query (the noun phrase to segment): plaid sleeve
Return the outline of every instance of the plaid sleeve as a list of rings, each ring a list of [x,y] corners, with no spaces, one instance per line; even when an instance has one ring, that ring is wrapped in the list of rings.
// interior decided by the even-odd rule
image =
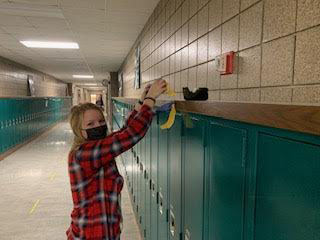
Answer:
[[[143,105],[140,110],[141,111],[135,113],[133,112],[128,119],[127,124],[123,129],[115,133],[108,136],[104,139],[95,141],[90,141],[82,145],[76,153],[76,159],[79,163],[86,176],[89,176],[95,173],[99,169],[111,160],[132,147],[142,139],[145,135],[152,121],[153,113],[150,107]]]
[[[134,109],[130,114],[122,128],[116,131],[111,133],[110,136],[114,136],[112,135],[116,134],[121,131],[125,129],[130,123],[134,118],[138,112]]]

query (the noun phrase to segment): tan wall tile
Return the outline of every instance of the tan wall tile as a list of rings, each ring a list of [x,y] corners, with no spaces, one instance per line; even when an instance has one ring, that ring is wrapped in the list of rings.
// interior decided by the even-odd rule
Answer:
[[[176,0],[176,9],[180,7],[183,1],[184,0]]]
[[[186,87],[188,86],[188,82],[189,70],[187,69],[181,72],[181,79],[180,84],[181,82],[181,88]]]
[[[320,1],[318,0],[312,0],[308,1],[304,0],[298,0],[298,7],[297,26],[297,30],[301,30],[320,24]]]
[[[195,15],[198,10],[198,0],[189,0],[189,16],[190,18]]]
[[[238,42],[239,22],[239,17],[237,17],[227,22],[222,25],[222,53],[227,53],[225,52],[233,51],[237,52],[238,50]]]
[[[186,24],[182,27],[182,36],[181,43],[181,47],[184,47],[188,45],[189,41],[189,26],[190,25]]]
[[[208,100],[218,101],[220,98],[220,91],[218,90],[214,91],[208,91]]]
[[[231,90],[221,90],[220,93],[220,100],[225,101],[237,101],[237,90],[235,89]]]
[[[239,13],[240,4],[240,0],[223,0],[223,14],[222,12],[223,18],[223,22],[224,22],[233,17]]]
[[[206,35],[204,36],[198,40],[198,64],[209,61],[208,60],[208,35]]]
[[[293,77],[293,71],[294,49],[294,36],[291,36],[283,38],[264,44],[263,43],[262,64],[262,73],[261,86],[270,86],[291,85]]]
[[[241,0],[241,8],[240,10],[242,11],[249,7],[255,3],[261,0]]]
[[[176,93],[181,92],[182,92],[181,83],[181,72],[179,72],[175,74],[175,85],[174,90]]]
[[[179,10],[178,8],[175,14],[175,24],[176,22],[175,30],[178,30],[182,25],[182,9],[180,6]]]
[[[263,40],[266,41],[292,33],[295,31],[296,0],[266,0],[264,7],[264,27]]]
[[[211,30],[215,28],[221,24],[222,22],[222,0],[211,0],[209,3],[209,30]]]
[[[207,4],[209,0],[199,0],[199,9],[206,5]]]
[[[220,26],[219,28],[217,28],[211,32],[209,34],[209,49],[208,56],[209,60],[213,59],[217,56],[221,55],[221,45],[222,41],[221,39],[222,35],[221,28]]]
[[[188,87],[192,92],[195,88],[196,90],[197,82],[197,67],[192,67],[194,68],[189,68],[188,84]]]
[[[198,33],[198,24],[197,15],[195,15],[189,22],[189,43],[190,43],[197,39]]]
[[[182,52],[181,50],[179,51],[175,54],[175,70],[176,72],[181,70],[181,64],[182,58],[181,60],[182,56]]]
[[[292,94],[292,88],[290,87],[272,87],[270,88],[261,88],[261,102],[280,103],[289,103],[291,102]]]
[[[203,87],[207,87],[208,71],[208,65],[206,62],[205,64],[199,65],[197,67],[197,82],[196,87],[198,88]]]
[[[207,5],[199,11],[198,16],[198,37],[199,37],[207,33],[208,31],[208,21],[209,23],[208,14],[208,5]]]
[[[189,67],[195,66],[197,63],[198,48],[197,47],[197,41],[189,45]]]
[[[182,56],[181,69],[185,69],[189,67],[189,47],[186,47],[182,49]]]
[[[182,5],[182,24],[186,24],[184,23],[188,22],[189,18],[189,0],[185,0]]]
[[[213,90],[220,89],[220,74],[217,70],[217,68],[215,62],[216,61],[210,61],[208,64],[208,79],[207,86],[209,90]]]
[[[320,104],[320,86],[308,86],[304,87],[297,87],[293,88],[293,103],[301,103],[305,104],[309,103],[316,104]]]
[[[169,40],[170,52],[169,53],[170,55],[174,53],[176,48],[175,47],[175,35],[172,35]]]
[[[238,86],[239,88],[260,87],[261,65],[261,46],[256,46],[258,47],[251,48],[243,51],[239,53],[239,61]]]
[[[320,83],[320,40],[319,42],[320,36],[320,27],[317,27],[297,34],[296,51],[295,67],[294,84],[303,84],[316,83]]]
[[[260,88],[254,88],[252,89],[238,89],[238,101],[251,102],[259,102],[260,100]]]
[[[262,30],[262,2],[250,8],[244,12],[240,14],[240,34],[239,47],[240,51],[242,49],[251,47],[255,45],[260,44],[261,40]]]
[[[164,75],[169,75],[170,71],[170,58],[166,58],[164,61],[164,67],[165,65],[164,69],[165,69]]]
[[[175,55],[174,54],[170,56],[170,74],[171,74],[175,72]]]

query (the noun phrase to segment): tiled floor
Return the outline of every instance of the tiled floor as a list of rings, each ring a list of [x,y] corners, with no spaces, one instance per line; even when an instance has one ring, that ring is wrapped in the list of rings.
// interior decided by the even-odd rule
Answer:
[[[70,223],[70,216],[72,205],[69,183],[67,169],[67,157],[72,139],[72,134],[67,122],[63,122],[58,125],[32,142],[26,145],[0,162],[0,240],[61,240],[66,239],[65,231]],[[137,225],[132,210],[127,190],[125,185],[123,193],[122,200],[124,220],[124,228],[121,240],[140,240]]]

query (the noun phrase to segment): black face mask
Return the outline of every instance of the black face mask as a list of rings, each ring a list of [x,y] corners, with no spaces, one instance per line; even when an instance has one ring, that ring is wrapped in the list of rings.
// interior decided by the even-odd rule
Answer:
[[[105,138],[107,134],[107,125],[103,125],[103,126],[87,129],[86,130],[87,136],[87,140],[97,140]]]

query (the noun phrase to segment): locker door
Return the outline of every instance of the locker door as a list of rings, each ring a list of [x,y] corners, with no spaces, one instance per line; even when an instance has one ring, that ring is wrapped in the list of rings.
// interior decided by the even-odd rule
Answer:
[[[144,175],[145,179],[146,195],[145,214],[146,231],[145,235],[146,235],[145,239],[150,240],[151,240],[151,213],[151,190],[150,186],[151,160],[151,129],[149,129],[145,137],[145,142],[146,149],[145,154],[146,152],[145,159],[145,171]]]
[[[0,152],[4,152],[6,149],[5,144],[7,136],[6,133],[6,126],[5,121],[6,123],[7,110],[7,106],[6,102],[8,102],[4,99],[0,99]]]
[[[311,144],[286,137],[281,137],[260,133],[258,137],[257,181],[256,186],[256,207],[254,239],[259,240],[271,239],[276,240],[286,239],[295,240],[309,240],[320,239],[320,173],[320,145]]]
[[[167,211],[169,207],[168,204],[168,197],[169,193],[168,188],[168,130],[163,130],[159,129],[158,132],[159,136],[158,162],[158,190],[159,194],[158,199],[159,197],[158,206],[158,240],[167,240],[169,236],[168,235],[168,230]],[[159,115],[159,125],[167,121],[168,115],[169,114],[161,113]]]
[[[246,130],[231,127],[227,125],[220,125],[213,122],[209,124],[208,139],[208,149],[210,152],[208,161],[210,162],[210,171],[209,210],[209,224],[208,229],[209,235],[208,239],[239,240],[243,239],[244,209],[245,175],[246,149]]]
[[[169,231],[169,235],[171,240],[179,240],[182,234],[181,217],[182,211],[181,207],[182,203],[181,198],[182,171],[181,160],[181,135],[182,119],[181,115],[177,114],[174,125],[171,128],[168,133],[168,153],[169,175]]]
[[[133,189],[132,198],[134,211],[136,212],[136,201],[137,185],[137,156],[136,152],[137,146],[136,144],[133,149]]]
[[[183,217],[184,227],[183,232],[185,240],[203,240],[203,230],[204,226],[203,222],[204,216],[203,217],[204,203],[204,184],[205,150],[204,146],[205,136],[205,129],[206,125],[204,121],[194,117],[190,117],[193,124],[193,128],[188,128],[184,127],[183,152]]]
[[[158,211],[157,199],[158,189],[158,133],[159,129],[158,120],[158,115],[154,117],[151,128],[151,231],[151,240],[157,240],[158,238],[158,221],[157,217]]]
[[[139,208],[140,214],[140,220],[141,228],[143,232],[144,238],[145,238],[146,223],[145,219],[146,213],[146,183],[145,179],[146,153],[146,141],[144,137],[140,142],[141,142],[141,150],[140,157],[141,155],[140,170],[140,198],[139,196],[140,204]]]

